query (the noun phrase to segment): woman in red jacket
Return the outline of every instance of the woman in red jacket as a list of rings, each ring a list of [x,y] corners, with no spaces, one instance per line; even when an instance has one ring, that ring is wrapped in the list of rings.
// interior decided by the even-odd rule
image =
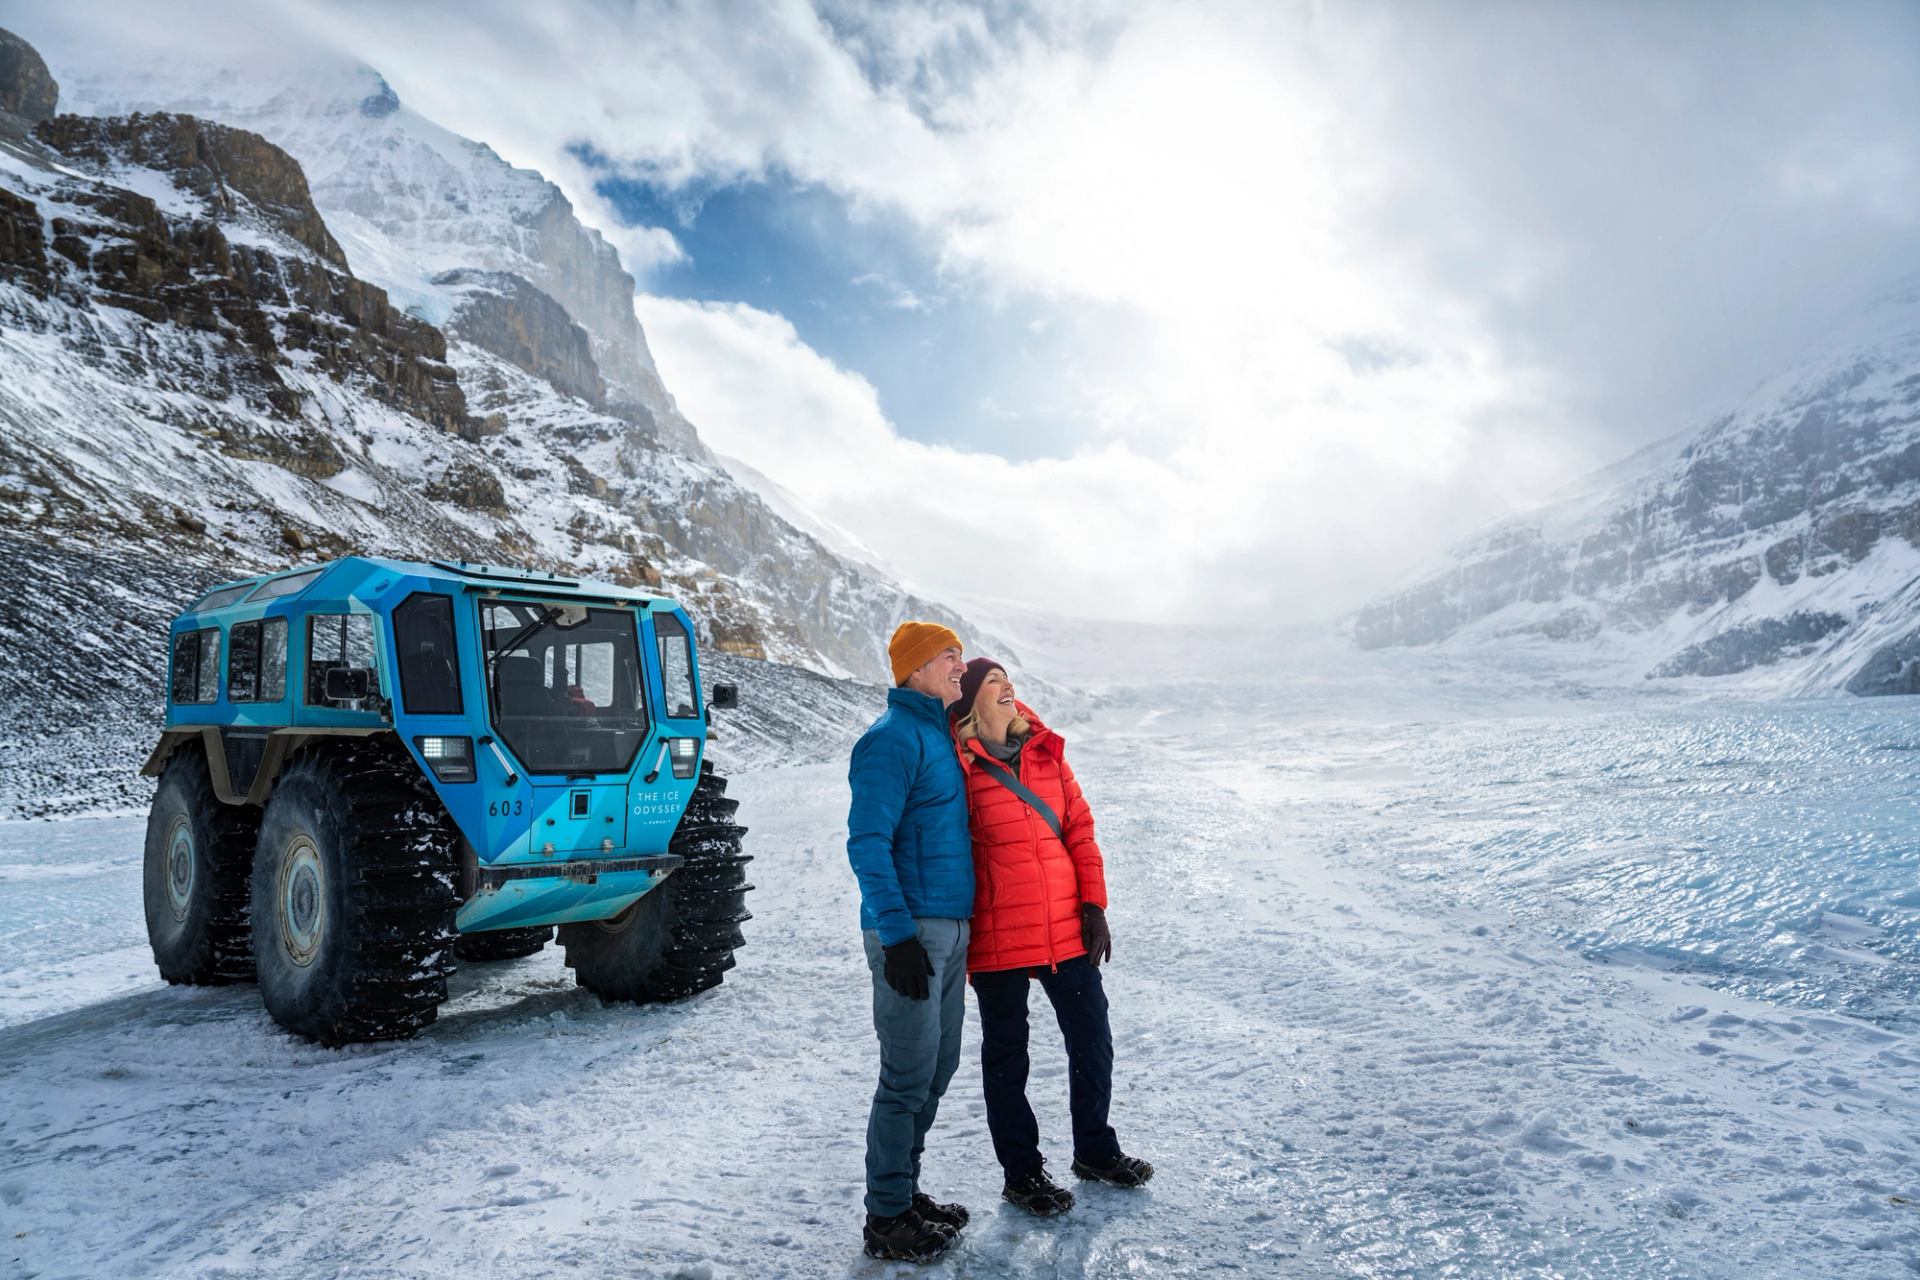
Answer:
[[[1068,1052],[1075,1175],[1123,1187],[1139,1187],[1153,1175],[1151,1164],[1123,1154],[1108,1120],[1113,1051],[1099,964],[1111,956],[1103,865],[1091,814],[1064,755],[1064,742],[1018,700],[1004,666],[982,657],[967,665],[958,701],[949,709],[967,781],[976,886],[967,968],[977,996],[983,1033],[982,1064],[989,1130],[1005,1174],[1004,1199],[1044,1217],[1071,1210],[1074,1198],[1045,1175],[1036,1120],[1026,1098],[1029,976],[1036,977],[1052,1003]]]

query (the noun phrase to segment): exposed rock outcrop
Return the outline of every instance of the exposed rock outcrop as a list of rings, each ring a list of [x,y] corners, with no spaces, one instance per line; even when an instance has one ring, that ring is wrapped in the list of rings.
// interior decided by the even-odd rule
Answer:
[[[601,408],[605,405],[606,387],[595,362],[591,337],[556,300],[517,275],[458,268],[434,278],[434,284],[461,289],[461,299],[448,323],[448,331],[553,384],[554,388]]]
[[[1859,696],[1920,695],[1920,631],[1914,631],[1901,640],[1877,650],[1847,683],[1847,691]]]
[[[340,252],[307,198],[298,166],[279,149],[245,132],[176,115],[101,119],[61,116],[37,126],[37,139],[68,164],[103,175],[95,182],[64,178],[55,188],[62,213],[50,219],[51,250],[99,302],[227,340],[232,358],[189,365],[180,374],[206,394],[237,397],[289,422],[301,416],[301,402],[281,377],[281,360],[292,351],[336,380],[357,382],[369,395],[445,430],[467,434],[473,427],[441,331],[392,307],[384,291],[337,268]],[[43,297],[54,284],[45,247],[35,244],[41,218],[33,200],[0,190],[0,266]],[[230,456],[273,461],[307,476],[333,475],[344,464],[323,438],[291,451],[271,432],[265,440],[222,439]],[[208,218],[166,213],[151,198],[112,183],[111,176],[130,167],[168,175]],[[264,225],[289,237],[288,252],[276,252],[254,231],[237,244],[221,229]]]
[[[684,454],[704,459],[707,451],[661,381],[633,309],[635,282],[606,238],[583,224],[561,189],[538,173],[510,165],[488,146],[449,134],[411,111],[382,77],[370,68],[319,57],[302,75],[290,78],[284,68],[249,67],[237,78],[215,60],[200,73],[117,66],[62,67],[70,83],[68,99],[94,115],[112,116],[169,107],[259,133],[282,145],[300,161],[322,214],[356,219],[353,270],[436,319],[445,318],[430,279],[451,268],[516,274],[559,303],[590,336],[591,354],[605,388],[603,408]]]
[[[335,272],[309,261],[277,259],[278,276],[292,311],[282,320],[287,345],[316,353],[322,369],[337,380],[364,376],[371,395],[443,430],[474,438],[479,430],[468,413],[465,395],[448,360],[447,338],[438,328],[393,308],[384,290],[348,274]],[[280,296],[270,279],[261,278],[259,286],[277,306]]]
[[[1816,642],[1846,627],[1850,619],[1837,613],[1799,610],[1782,617],[1765,617],[1732,627],[1696,644],[1690,645],[1654,668],[1648,678],[1730,675],[1808,652]]]
[[[347,261],[313,203],[304,173],[291,156],[259,135],[190,116],[156,113],[113,118],[66,115],[43,121],[34,130],[39,139],[72,160],[107,169],[119,162],[167,172],[178,186],[204,200],[217,219],[231,219],[239,213],[236,196],[244,198],[275,227],[337,269],[347,271]]]
[[[458,462],[451,465],[438,477],[428,482],[424,490],[425,496],[436,501],[450,502],[465,509],[503,516],[509,513],[503,486],[499,476],[486,466],[472,462]]]
[[[659,376],[634,312],[635,280],[621,265],[617,251],[597,232],[582,226],[565,196],[555,187],[550,198],[525,222],[532,233],[528,247],[538,266],[532,282],[559,301],[594,336],[596,357],[615,407],[628,401],[644,409],[646,418],[671,435],[682,436],[681,445],[696,444],[691,428],[685,428]]]
[[[31,45],[0,27],[0,111],[19,117],[29,123],[37,123],[53,116],[57,108],[59,88],[43,59]]]
[[[46,255],[45,233],[38,207],[33,202],[0,188],[0,280],[13,280],[39,297],[45,297],[52,282]]]

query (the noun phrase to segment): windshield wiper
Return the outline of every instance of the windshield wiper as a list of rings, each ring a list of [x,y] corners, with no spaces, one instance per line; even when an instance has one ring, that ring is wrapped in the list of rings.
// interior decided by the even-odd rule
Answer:
[[[496,646],[489,658],[489,666],[497,665],[498,658],[518,648],[533,635],[560,617],[563,610],[558,606],[549,606],[531,622],[527,624],[505,644]]]
[[[504,645],[495,646],[487,656],[485,689],[489,710],[493,720],[497,724],[500,714],[498,684],[496,673],[499,658],[517,648],[537,632],[560,616],[562,611],[559,606],[550,606],[532,621],[524,626]]]
[[[498,683],[496,673],[498,659],[521,645],[534,634],[561,616],[562,611],[559,606],[549,606],[542,613],[516,633],[507,644],[495,647],[487,656],[487,665],[485,689],[490,714],[494,723],[498,723],[500,716]],[[508,770],[510,778],[514,771]]]

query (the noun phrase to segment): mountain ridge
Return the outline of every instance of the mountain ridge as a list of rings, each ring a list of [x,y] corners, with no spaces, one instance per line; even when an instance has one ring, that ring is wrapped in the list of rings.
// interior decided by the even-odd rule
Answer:
[[[287,67],[271,61],[242,70],[213,63],[187,71],[156,57],[129,65],[66,72],[68,101],[88,114],[116,116],[157,109],[174,110],[248,129],[287,149],[310,175],[317,203],[348,247],[356,274],[382,285],[406,308],[443,325],[449,300],[434,277],[460,268],[517,276],[559,302],[594,338],[596,360],[609,385],[683,448],[697,449],[697,437],[662,384],[632,307],[635,284],[602,233],[579,222],[563,192],[539,172],[510,165],[485,143],[461,137],[407,108],[376,69],[336,58]]]
[[[1808,357],[1762,382],[1734,408],[1692,431],[1665,438],[1577,482],[1540,508],[1495,522],[1454,548],[1435,568],[1351,614],[1345,626],[1361,648],[1441,644],[1461,648],[1539,643],[1568,660],[1610,662],[1624,678],[1709,678],[1788,694],[1920,692],[1913,666],[1891,656],[1902,644],[1920,658],[1920,613],[1909,589],[1920,574],[1920,287],[1907,276],[1882,293]]]

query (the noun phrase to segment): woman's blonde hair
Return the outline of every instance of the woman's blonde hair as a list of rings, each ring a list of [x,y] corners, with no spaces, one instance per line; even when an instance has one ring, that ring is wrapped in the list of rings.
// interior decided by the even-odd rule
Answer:
[[[977,711],[971,709],[959,720],[955,731],[959,741],[964,742],[981,736]],[[1015,715],[1008,727],[1009,738],[1025,738],[1031,731],[1031,723],[1016,711]]]

